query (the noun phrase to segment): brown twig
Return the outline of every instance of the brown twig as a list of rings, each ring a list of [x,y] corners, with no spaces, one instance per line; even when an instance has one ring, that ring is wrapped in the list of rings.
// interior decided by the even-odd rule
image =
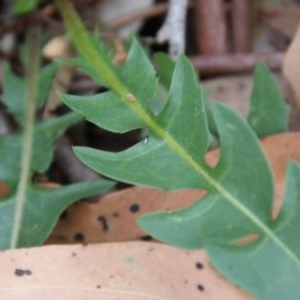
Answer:
[[[197,45],[200,53],[207,55],[211,55],[220,54],[228,52],[228,46],[227,29],[225,19],[225,11],[223,3],[223,0],[195,0],[196,25],[197,37]]]
[[[252,71],[258,61],[264,61],[268,64],[271,69],[275,70],[279,70],[281,67],[284,53],[277,52],[279,53],[260,53],[238,54],[228,54],[213,56],[209,55],[201,56],[194,56],[190,58],[195,68],[199,71],[202,76],[212,76],[226,74],[232,74],[248,72]]]
[[[237,53],[238,52],[248,52],[250,48],[250,22],[251,8],[250,10],[251,5],[249,0],[232,0],[232,8],[231,19],[233,35],[233,51]]]

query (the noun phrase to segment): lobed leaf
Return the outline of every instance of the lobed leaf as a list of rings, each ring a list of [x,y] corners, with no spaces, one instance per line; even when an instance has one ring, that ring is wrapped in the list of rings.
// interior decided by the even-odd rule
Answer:
[[[220,243],[211,244],[206,248],[210,256],[215,267],[221,271],[224,275],[242,287],[252,292],[260,299],[296,299],[300,292],[300,287],[297,281],[300,276],[300,264],[299,229],[300,224],[299,211],[300,188],[299,184],[300,180],[300,167],[298,164],[291,162],[288,167],[287,172],[286,186],[287,188],[281,212],[279,218],[271,229],[269,234],[257,241],[247,246],[227,245]],[[273,233],[277,239],[272,238]]]
[[[120,73],[101,59],[97,52],[70,6],[64,7],[63,2],[58,2],[66,21],[67,27],[85,61],[91,60],[100,69],[94,68],[95,74],[106,77],[107,87],[113,91],[105,94],[106,102],[113,102],[112,109],[105,112],[95,106],[89,108],[88,97],[83,106],[82,99],[71,96],[63,96],[63,100],[70,106],[98,125],[115,132],[123,132],[133,129],[131,117],[135,120],[135,125],[148,131],[148,137],[129,149],[116,153],[80,147],[75,148],[76,153],[82,161],[95,170],[113,178],[135,184],[151,186],[163,189],[203,188],[208,191],[204,199],[181,211],[152,214],[141,217],[137,223],[156,238],[184,248],[197,248],[202,247],[208,250],[220,265],[220,270],[227,275],[223,267],[238,253],[239,258],[235,265],[237,272],[232,272],[230,278],[255,294],[261,299],[270,299],[269,294],[270,286],[277,292],[278,268],[271,268],[272,277],[261,275],[268,264],[274,266],[267,260],[275,253],[278,262],[288,270],[294,265],[291,279],[283,290],[297,291],[300,261],[297,251],[300,249],[298,239],[287,240],[278,228],[291,217],[283,211],[278,220],[272,220],[271,213],[274,195],[273,176],[254,132],[245,120],[225,106],[217,103],[212,106],[213,119],[216,124],[221,143],[221,153],[217,166],[211,167],[206,163],[205,154],[208,148],[209,136],[206,113],[201,90],[196,76],[191,65],[185,57],[181,56],[176,64],[172,79],[167,103],[157,117],[149,108],[149,96],[136,94],[138,84],[144,85],[143,79],[150,70],[136,44],[132,46],[131,53],[138,53],[136,60],[132,65],[127,63]],[[250,245],[237,247],[233,242],[250,233],[256,233],[260,238]],[[257,256],[258,260],[251,261],[254,271],[250,277],[245,263],[240,269],[241,260]],[[270,118],[259,117],[256,122],[250,112],[249,120],[260,129],[260,123],[270,125]],[[113,119],[116,106],[119,114],[124,107],[124,115],[130,112],[130,117]],[[268,241],[265,251],[259,251],[264,241]],[[105,113],[110,113],[112,119],[102,118]],[[81,46],[80,42],[86,44],[88,52]],[[69,7],[70,16],[63,8]],[[132,97],[126,97],[126,93],[132,93]],[[279,116],[277,108],[274,119]],[[140,76],[136,75],[137,65]],[[296,217],[299,210],[294,209]],[[267,279],[271,284],[265,285]],[[252,280],[257,288],[253,288]],[[75,38],[77,30],[79,37]],[[263,259],[267,264],[262,264]],[[286,112],[285,106],[282,111]]]
[[[174,76],[178,77],[171,90],[170,97],[163,111],[157,118],[157,127],[164,132],[163,126],[167,127],[166,133],[163,138],[170,140],[166,144],[163,139],[157,136],[157,132],[153,133],[153,130],[147,126],[145,120],[141,120],[140,126],[149,130],[149,137],[139,143],[131,148],[119,153],[113,153],[81,147],[76,147],[75,151],[80,158],[88,165],[95,170],[113,178],[137,184],[160,187],[166,189],[195,188],[199,186],[200,176],[205,183],[205,178],[198,173],[193,162],[187,164],[185,159],[201,161],[206,165],[203,156],[207,149],[208,143],[207,128],[203,105],[198,98],[201,94],[196,77],[186,58],[182,57],[177,66],[177,70]],[[98,118],[98,124],[105,128],[110,128],[105,122],[110,120],[102,118],[104,111],[85,105],[85,111],[88,110],[87,119],[90,120],[90,114]],[[67,97],[63,97],[67,104],[79,111],[77,103],[73,106],[74,100],[72,95]],[[151,168],[147,173],[142,166],[147,160]],[[130,123],[125,118],[120,120],[127,130]],[[182,92],[187,94],[185,102],[181,101]],[[148,112],[154,120],[155,117],[148,108]],[[119,119],[111,120],[112,124],[116,123]],[[189,128],[182,126],[185,121]],[[185,173],[185,179],[180,175]],[[191,134],[186,134],[187,129]],[[207,165],[203,167],[209,169]],[[163,169],[165,173],[159,171]],[[184,146],[186,150],[181,149]],[[121,104],[122,100],[118,99]],[[168,176],[164,176],[167,172]]]

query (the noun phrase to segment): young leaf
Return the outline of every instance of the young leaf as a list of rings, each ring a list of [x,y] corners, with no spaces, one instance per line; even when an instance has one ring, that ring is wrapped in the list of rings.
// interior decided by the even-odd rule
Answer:
[[[273,134],[287,131],[290,108],[285,102],[282,94],[275,79],[272,75],[268,68],[264,63],[261,62],[257,64],[255,71],[253,88],[251,96],[250,110],[248,118],[249,123],[259,137],[267,136]]]

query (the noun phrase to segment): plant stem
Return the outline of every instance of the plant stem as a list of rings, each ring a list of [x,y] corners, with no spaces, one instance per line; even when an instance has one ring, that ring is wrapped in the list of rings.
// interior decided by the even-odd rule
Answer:
[[[34,128],[37,94],[38,74],[40,61],[39,56],[39,40],[40,28],[36,26],[29,28],[28,37],[28,48],[26,70],[26,107],[23,140],[23,146],[21,156],[21,166],[19,182],[17,189],[13,225],[10,244],[10,248],[16,248],[18,242],[19,234],[21,227],[23,215],[23,211],[26,198],[26,191],[30,178],[30,167],[32,155]]]
[[[124,98],[129,93],[124,87],[122,83],[118,78],[115,73],[113,69],[110,65],[105,59],[99,59],[99,55],[103,58],[107,56],[105,52],[101,49],[94,47],[94,45],[91,45],[91,39],[88,33],[80,19],[71,1],[67,0],[56,0],[56,4],[62,17],[63,17],[63,21],[70,37],[76,48],[80,54],[93,64],[94,68],[99,70],[102,74],[103,79],[105,80],[105,84],[115,92]]]

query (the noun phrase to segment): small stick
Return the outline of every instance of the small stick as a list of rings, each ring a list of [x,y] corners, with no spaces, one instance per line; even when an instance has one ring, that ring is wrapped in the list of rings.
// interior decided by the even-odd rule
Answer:
[[[255,66],[258,61],[264,61],[268,64],[271,69],[276,70],[281,69],[284,53],[279,52],[275,53],[260,53],[238,54],[226,54],[214,56],[209,55],[201,56],[194,56],[190,57],[191,60],[196,70],[200,72],[201,76],[214,76],[224,74],[232,74],[249,72],[253,70]]]
[[[225,10],[223,0],[195,0],[196,25],[197,37],[197,46],[200,53],[207,55],[211,55],[222,54],[228,52],[228,47],[227,28],[225,20]]]
[[[249,0],[233,0],[232,5],[232,10],[231,19],[233,34],[233,52],[239,53],[248,52],[250,48],[250,24],[251,6]]]

